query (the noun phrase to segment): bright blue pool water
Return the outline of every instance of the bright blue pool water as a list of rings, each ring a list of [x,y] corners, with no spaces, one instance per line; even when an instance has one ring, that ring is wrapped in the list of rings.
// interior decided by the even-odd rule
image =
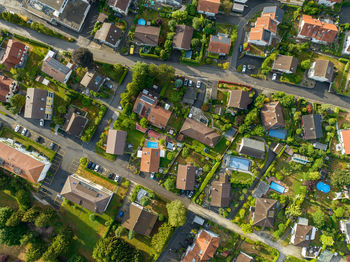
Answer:
[[[248,171],[250,166],[250,160],[237,157],[232,157],[230,160],[229,166],[232,168],[241,170]]]
[[[146,23],[145,19],[142,19],[142,18],[138,20],[138,25],[146,25]]]
[[[285,190],[286,189],[282,186],[274,182],[271,182],[270,187],[272,189],[278,192],[279,193],[283,194]]]
[[[284,140],[284,138],[285,140],[288,133],[288,129],[276,129],[274,130],[270,130],[269,132],[269,136]]]
[[[147,147],[150,148],[158,148],[158,144],[159,143],[155,142],[148,141],[147,143]]]
[[[318,190],[324,193],[328,193],[330,191],[330,187],[329,185],[322,182],[319,182],[316,187],[317,187]]]

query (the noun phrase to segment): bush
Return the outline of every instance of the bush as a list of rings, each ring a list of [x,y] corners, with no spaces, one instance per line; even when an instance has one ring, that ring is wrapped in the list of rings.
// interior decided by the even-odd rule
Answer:
[[[95,220],[96,222],[96,218],[97,218],[95,214],[93,213],[92,212],[89,216],[89,220],[94,222]]]
[[[167,223],[163,223],[156,234],[152,236],[151,244],[155,251],[156,251],[159,253],[162,251],[171,235],[172,231],[172,227],[168,224]]]

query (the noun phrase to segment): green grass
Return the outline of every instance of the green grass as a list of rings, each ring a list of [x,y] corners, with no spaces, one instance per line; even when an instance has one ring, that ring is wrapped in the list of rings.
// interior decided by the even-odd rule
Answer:
[[[223,137],[222,137],[213,150],[214,151],[219,154],[222,155],[226,148],[227,148],[226,143],[228,140],[227,140]]]
[[[185,119],[183,116],[178,117],[174,112],[171,116],[170,120],[169,121],[168,126],[175,129],[176,132],[180,131],[180,130]]]
[[[15,198],[11,195],[9,191],[5,190],[1,190],[0,193],[0,205],[1,207],[5,207],[7,206],[11,207],[15,209],[18,208],[17,202]]]
[[[127,142],[132,144],[134,147],[134,149],[138,149],[137,148],[140,144],[142,139],[144,138],[144,134],[141,132],[135,129],[130,129],[132,130],[126,130],[127,132]]]
[[[33,141],[28,138],[17,133],[12,130],[5,127],[3,128],[2,137],[3,137],[12,139],[20,143],[26,147],[29,146],[33,148],[36,151],[44,155],[51,161],[52,161],[56,154],[56,152],[50,149],[45,147],[40,144]]]
[[[99,71],[101,74],[106,76],[113,80],[119,82],[122,78],[124,74],[124,78],[125,77],[124,73],[125,71],[120,74],[119,72],[115,71],[113,65],[111,64],[109,64],[98,62],[95,63],[99,65]],[[127,72],[127,69],[126,70]]]
[[[108,160],[113,162],[114,161],[115,161],[117,156],[115,155],[106,153],[104,149],[96,145],[95,150],[96,154],[97,154],[103,157]]]

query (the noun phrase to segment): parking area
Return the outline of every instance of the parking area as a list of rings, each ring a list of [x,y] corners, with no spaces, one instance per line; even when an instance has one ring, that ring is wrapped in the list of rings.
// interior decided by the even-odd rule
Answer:
[[[238,58],[237,66],[242,65],[243,67],[246,66],[246,70],[244,73],[242,70],[242,73],[251,74],[257,74],[261,65],[264,60],[264,58],[254,57],[246,55],[243,58],[239,59]]]

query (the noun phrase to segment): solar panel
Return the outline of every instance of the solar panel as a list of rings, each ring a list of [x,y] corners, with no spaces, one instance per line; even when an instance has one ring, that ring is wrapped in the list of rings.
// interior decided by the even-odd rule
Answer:
[[[149,104],[153,105],[155,102],[154,100],[144,95],[142,95],[141,98],[141,100]]]

